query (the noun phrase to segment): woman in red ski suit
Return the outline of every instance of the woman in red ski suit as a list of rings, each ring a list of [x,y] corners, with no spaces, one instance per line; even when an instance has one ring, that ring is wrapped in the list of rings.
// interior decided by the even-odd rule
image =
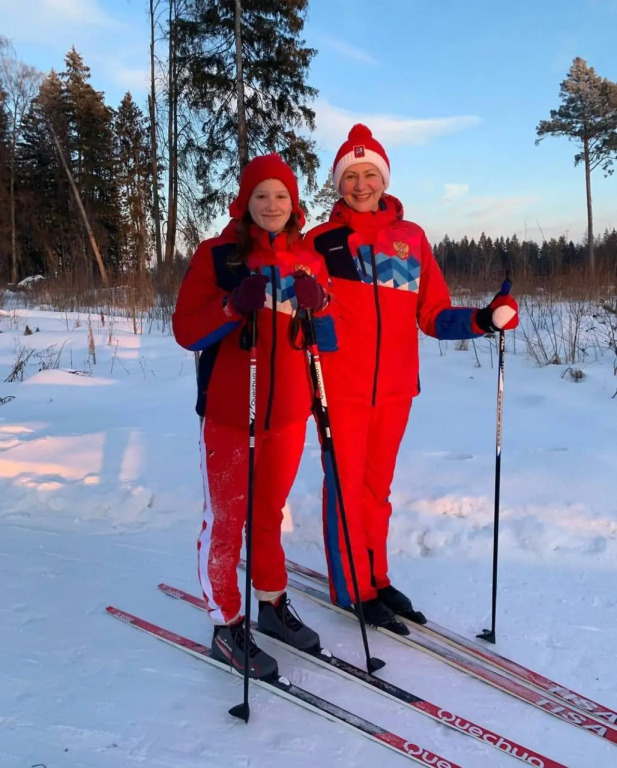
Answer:
[[[324,256],[332,286],[331,310],[336,328],[338,353],[324,356],[323,369],[333,440],[364,616],[369,624],[388,627],[404,635],[409,630],[394,618],[397,612],[421,623],[427,621],[404,594],[392,586],[388,575],[387,538],[391,506],[389,498],[397,454],[406,427],[413,398],[419,393],[418,326],[426,334],[441,339],[473,338],[495,330],[515,327],[519,321],[516,302],[509,296],[498,296],[484,309],[453,307],[447,286],[422,228],[405,219],[400,201],[385,193],[391,173],[386,151],[365,125],[355,125],[336,155],[333,167],[334,184],[341,196],[331,212],[329,221],[309,231],[304,241]],[[332,600],[343,606],[350,606],[355,600],[339,514],[330,457],[324,452],[322,457],[325,475],[323,502],[324,531]]]
[[[216,626],[212,646],[213,656],[230,662],[241,672],[244,667],[244,622],[237,576],[247,505],[249,397],[249,355],[241,340],[248,315],[257,314],[256,436],[253,499],[252,581],[260,607],[258,621],[263,630],[305,650],[319,644],[319,637],[290,612],[285,590],[287,579],[281,536],[282,510],[297,473],[304,444],[306,423],[311,412],[312,394],[304,351],[292,347],[289,330],[293,312],[297,309],[312,309],[321,348],[334,347],[332,320],[326,313],[328,280],[322,257],[303,244],[299,233],[305,218],[299,207],[298,186],[292,171],[277,154],[256,158],[244,169],[237,198],[230,207],[232,218],[220,236],[200,243],[179,291],[172,327],[177,342],[187,349],[200,352],[197,411],[203,420],[201,451],[205,501],[202,528],[198,543],[198,573],[209,612]],[[252,643],[250,676],[264,676],[276,671],[276,662]]]

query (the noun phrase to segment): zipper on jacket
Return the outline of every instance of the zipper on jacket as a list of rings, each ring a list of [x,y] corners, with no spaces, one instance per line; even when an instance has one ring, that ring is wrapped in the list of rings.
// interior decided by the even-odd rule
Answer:
[[[374,250],[374,248],[371,244],[370,249],[371,260],[373,275],[373,289],[376,313],[377,327],[375,354],[375,365],[373,386],[372,393],[372,406],[376,406],[377,385],[379,369],[381,338],[381,316],[378,292],[377,271],[377,267]]]
[[[264,426],[265,431],[270,429],[270,422],[273,405],[275,378],[275,364],[277,337],[277,290],[275,278],[275,266],[270,266],[270,278],[272,286],[272,345],[270,359],[270,388]]]

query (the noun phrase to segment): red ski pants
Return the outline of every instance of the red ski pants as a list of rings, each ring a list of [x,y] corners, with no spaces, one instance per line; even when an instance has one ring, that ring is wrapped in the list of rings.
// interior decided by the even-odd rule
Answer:
[[[396,401],[373,407],[337,399],[329,404],[331,431],[361,601],[376,598],[378,589],[389,585],[387,551],[387,540],[391,507],[389,496],[399,447],[406,428],[411,406],[411,400]],[[339,605],[348,606],[355,602],[355,598],[338,502],[331,455],[325,450],[321,455],[324,471],[323,504],[323,522],[332,600]]]
[[[205,420],[201,445],[204,498],[203,525],[198,541],[198,573],[211,618],[218,624],[231,623],[242,615],[242,598],[238,586],[237,569],[240,557],[247,507],[248,475],[248,430]],[[252,579],[258,598],[273,600],[285,590],[287,581],[284,552],[281,543],[282,511],[298,471],[304,445],[306,422],[297,422],[276,430],[258,431],[256,435],[253,510]]]

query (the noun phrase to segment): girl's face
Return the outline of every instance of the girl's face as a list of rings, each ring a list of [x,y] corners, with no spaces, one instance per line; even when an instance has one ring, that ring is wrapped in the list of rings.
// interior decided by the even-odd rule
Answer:
[[[357,212],[377,211],[379,200],[385,190],[385,186],[383,178],[376,166],[370,163],[358,163],[346,169],[342,176],[340,184],[341,195],[347,204]]]
[[[290,194],[285,185],[277,179],[267,179],[256,186],[253,191],[249,200],[248,209],[253,222],[262,229],[272,233],[278,233],[282,231],[289,220],[293,206]]]

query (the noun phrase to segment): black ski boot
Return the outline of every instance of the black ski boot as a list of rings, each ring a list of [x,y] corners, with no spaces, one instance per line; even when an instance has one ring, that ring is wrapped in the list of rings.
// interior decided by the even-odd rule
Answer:
[[[412,604],[408,597],[391,585],[384,588],[378,589],[378,599],[394,613],[403,617],[415,623],[423,625],[427,623],[427,619],[423,613],[414,609]]]
[[[286,593],[283,593],[275,603],[259,600],[258,626],[263,633],[274,637],[300,650],[310,652],[320,650],[320,640],[318,634],[303,623],[292,607]]]
[[[361,603],[364,620],[369,625],[386,629],[396,634],[404,636],[409,635],[409,629],[401,622],[397,620],[393,611],[382,602],[378,597]]]
[[[219,625],[215,627],[212,642],[210,657],[230,665],[240,673],[244,674],[245,648],[245,622],[243,618],[231,625]],[[251,633],[249,649],[249,678],[269,678],[278,676],[278,667],[276,659],[263,652],[256,644]]]

